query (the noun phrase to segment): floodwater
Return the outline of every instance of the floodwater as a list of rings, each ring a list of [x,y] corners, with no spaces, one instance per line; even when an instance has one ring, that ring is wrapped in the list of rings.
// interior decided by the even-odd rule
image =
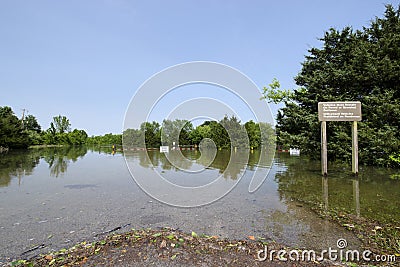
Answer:
[[[318,250],[336,248],[337,238],[345,238],[350,248],[359,248],[362,244],[352,233],[325,219],[321,219],[303,203],[310,202],[346,210],[355,214],[386,223],[398,223],[400,219],[400,182],[398,171],[378,168],[361,167],[359,178],[355,179],[347,165],[333,164],[329,165],[329,179],[321,176],[319,162],[300,157],[294,157],[284,153],[276,154],[273,159],[256,150],[248,154],[241,151],[219,151],[215,154],[193,150],[182,151],[180,158],[177,151],[170,151],[168,157],[156,151],[136,151],[128,152],[125,159],[122,153],[111,154],[111,150],[66,147],[57,148],[34,149],[27,151],[11,151],[0,156],[0,265],[14,258],[29,258],[38,254],[67,247],[85,240],[95,240],[104,236],[106,232],[121,226],[123,232],[132,228],[154,228],[168,226],[186,231],[237,239],[245,239],[249,236],[261,237],[268,241],[274,240],[293,247]],[[161,175],[165,180],[183,187],[200,187],[211,183],[218,177],[233,188],[227,195],[212,203],[192,208],[178,207],[161,202],[147,194],[136,183],[128,169],[127,162],[138,173],[150,181],[156,175]],[[255,172],[267,177],[256,192],[249,194],[249,184]],[[178,199],[182,196],[172,194],[170,200]]]

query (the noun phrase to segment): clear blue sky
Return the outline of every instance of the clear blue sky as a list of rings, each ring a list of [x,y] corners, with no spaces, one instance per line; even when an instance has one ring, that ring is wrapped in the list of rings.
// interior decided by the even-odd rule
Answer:
[[[295,88],[293,78],[299,71],[309,48],[322,45],[318,40],[331,27],[339,29],[348,26],[358,29],[369,24],[376,16],[382,17],[387,2],[397,6],[400,2],[387,0],[287,1],[218,1],[214,0],[190,1],[130,1],[124,0],[62,1],[42,0],[38,1],[0,0],[0,106],[11,106],[18,117],[24,108],[36,117],[43,128],[47,129],[53,116],[60,114],[69,117],[73,128],[84,129],[91,135],[121,132],[125,111],[136,89],[152,75],[172,65],[190,61],[212,61],[229,65],[241,71],[249,77],[261,88],[276,76],[284,88]],[[271,108],[276,114],[276,107]]]

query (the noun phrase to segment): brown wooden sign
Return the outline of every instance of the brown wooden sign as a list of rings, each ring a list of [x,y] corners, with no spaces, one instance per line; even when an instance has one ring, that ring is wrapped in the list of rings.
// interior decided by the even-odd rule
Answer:
[[[362,118],[361,113],[361,102],[355,101],[348,101],[344,102],[318,102],[318,115],[319,121],[361,121]]]
[[[348,101],[344,102],[318,102],[318,113],[319,121],[321,121],[321,159],[322,173],[325,177],[327,174],[327,168],[328,164],[327,157],[327,121],[352,121],[352,171],[358,176],[358,144],[357,125],[357,121],[361,121],[361,102],[355,101]]]

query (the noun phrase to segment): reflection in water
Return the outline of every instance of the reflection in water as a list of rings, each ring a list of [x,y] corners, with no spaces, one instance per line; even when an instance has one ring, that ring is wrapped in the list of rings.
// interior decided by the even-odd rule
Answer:
[[[158,151],[125,151],[125,156],[126,162],[134,180],[141,188],[144,192],[151,192],[151,196],[161,202],[183,207],[189,207],[204,205],[211,203],[221,198],[231,191],[239,182],[242,177],[246,176],[251,185],[256,172],[254,171],[257,167],[253,166],[249,167],[249,151],[244,149],[222,150],[210,150],[201,148],[200,150],[171,150],[165,154]],[[264,156],[263,161],[267,160],[267,152],[250,154],[252,162],[259,162],[262,154]],[[263,171],[259,172],[264,180],[267,176],[269,168],[259,168]],[[258,186],[260,179],[256,182],[254,187]],[[272,156],[268,159],[272,162]]]
[[[324,204],[324,210],[327,211],[328,211],[329,207],[329,197],[328,182],[328,178],[327,176],[323,176],[322,179],[322,188]]]
[[[168,170],[179,171],[179,169],[187,170],[208,169],[216,169],[224,178],[234,180],[238,179],[246,168],[253,171],[258,166],[269,167],[272,158],[262,156],[264,152],[258,150],[250,151],[248,160],[246,157],[248,151],[242,150],[221,150],[216,152],[212,150],[205,149],[201,150],[172,151],[168,154],[168,158],[163,154],[157,151],[137,152],[133,152],[127,156],[132,156],[139,159],[140,166],[147,168],[158,167],[165,171]],[[88,150],[86,146],[77,147],[67,146],[65,147],[51,147],[36,149],[32,149],[21,151],[12,151],[0,154],[0,186],[8,186],[13,177],[21,178],[32,173],[33,169],[38,165],[41,158],[47,163],[50,171],[50,176],[57,177],[66,173],[71,162],[75,162],[80,158],[84,157]],[[110,147],[93,147],[89,150],[113,155],[120,152],[114,150]],[[233,164],[229,164],[229,158],[231,158]],[[184,159],[180,156],[183,155]]]
[[[309,160],[303,157],[290,157],[284,154],[278,154],[276,160],[277,163],[286,165],[286,170],[278,173],[275,177],[279,186],[279,191],[282,199],[293,199],[313,205],[321,205],[326,209],[345,210],[357,216],[361,216],[378,221],[382,223],[387,223],[400,224],[400,211],[398,208],[400,205],[400,181],[391,179],[390,176],[399,171],[398,170],[368,167],[364,166],[360,171],[358,178],[353,178],[351,171],[347,166],[331,163],[330,169],[332,170],[327,178],[322,177],[322,189],[320,183],[321,179],[319,162]]]
[[[57,241],[64,246],[65,229],[78,226],[84,228],[88,236],[94,231],[100,232],[118,226],[123,221],[136,223],[136,227],[155,227],[168,225],[181,228],[187,231],[194,230],[228,237],[241,238],[251,234],[283,242],[297,247],[314,248],[314,245],[321,245],[324,250],[329,246],[334,247],[339,236],[346,238],[351,245],[355,242],[347,238],[343,229],[335,226],[327,220],[320,219],[308,209],[306,203],[340,211],[345,210],[364,217],[399,225],[400,217],[400,182],[389,178],[397,173],[393,170],[364,167],[360,169],[359,178],[355,180],[347,166],[332,164],[329,177],[321,179],[320,163],[301,157],[291,157],[285,154],[277,154],[272,167],[265,151],[255,150],[249,153],[249,159],[243,151],[217,151],[214,160],[211,152],[194,150],[182,152],[186,159],[186,167],[190,169],[203,166],[204,170],[195,177],[174,167],[165,156],[157,151],[148,151],[149,161],[144,151],[130,151],[125,160],[134,162],[144,174],[158,172],[163,172],[164,177],[188,186],[201,185],[227,170],[222,182],[228,184],[235,184],[241,172],[246,171],[243,178],[231,192],[219,201],[204,207],[192,209],[185,209],[166,206],[146,196],[140,188],[133,184],[120,150],[113,157],[111,148],[97,148],[86,156],[87,148],[65,148],[34,149],[26,151],[11,151],[7,154],[0,154],[0,185],[8,188],[1,188],[2,201],[0,225],[7,227],[2,233],[3,242],[0,246],[0,255],[10,243],[17,254],[24,250],[20,247],[16,249],[11,240],[16,240],[26,248],[33,244],[25,238],[20,238],[18,229],[25,229],[37,243],[41,236],[47,241],[48,232],[56,229],[62,233]],[[255,171],[267,173],[271,166],[270,176],[255,194],[248,194],[248,185]],[[17,178],[30,175],[29,182],[23,183],[18,188]],[[49,175],[60,176],[64,174],[63,179],[51,179]],[[83,158],[77,166],[72,163]],[[232,167],[228,167],[229,157],[232,161]],[[13,224],[23,222],[19,228]],[[46,225],[37,222],[48,220]],[[50,220],[58,217],[64,220]],[[176,197],[175,192],[171,192],[172,197]],[[69,209],[59,209],[65,205]],[[52,242],[58,237],[55,233]],[[45,209],[41,203],[46,203]],[[210,166],[206,167],[211,160]],[[40,164],[42,165],[33,171]]]
[[[359,217],[360,217],[360,199],[359,184],[359,180],[360,179],[356,178],[354,179],[353,180],[353,195],[355,206],[356,216]]]
[[[50,176],[56,177],[66,172],[70,161],[75,162],[80,158],[82,158],[87,152],[87,147],[50,147],[46,148],[10,151],[9,153],[4,153],[0,154],[0,187],[9,186],[12,178],[17,177],[20,185],[21,177],[31,175],[34,169],[39,163],[41,158],[48,164],[50,171]]]
[[[40,158],[40,153],[37,153],[37,151],[30,151],[30,153],[23,152],[19,151],[10,151],[7,153],[0,153],[0,187],[9,186],[10,182],[13,177],[18,177],[19,183],[20,183],[22,177],[26,175],[30,175],[39,162]]]
[[[352,193],[354,204],[354,209],[357,217],[360,217],[360,199],[359,184],[359,180],[360,179],[356,178],[352,180],[353,191]],[[326,176],[322,176],[322,190],[323,202],[324,210],[328,212],[329,206],[329,197],[328,182],[329,178]]]
[[[175,171],[184,170],[193,172],[202,170],[203,169],[215,169],[227,179],[237,180],[246,169],[253,171],[258,167],[270,168],[272,160],[271,158],[273,154],[269,154],[265,151],[255,150],[250,153],[245,150],[223,150],[213,151],[215,150],[202,149],[201,151],[197,150],[169,151],[168,156],[157,151],[149,151],[145,152],[141,151],[131,152],[132,151],[125,152],[125,156],[129,158],[138,158],[140,166],[146,168],[158,167],[165,171],[171,170]],[[229,165],[229,158],[233,162]]]
[[[53,156],[52,154],[49,158],[45,158],[45,161],[49,164],[50,172],[50,176],[54,177],[58,177],[60,174],[64,174],[67,170],[69,160],[62,155],[61,155],[54,154]]]
[[[83,157],[87,153],[87,149],[85,146],[75,147],[69,146],[67,147],[63,147],[50,149],[46,149],[47,153],[44,154],[43,158],[49,165],[50,172],[50,176],[57,177],[61,174],[66,173],[70,161],[75,162],[81,157]]]
[[[330,169],[332,170],[327,178],[321,177],[320,172],[320,163],[301,157],[291,157],[286,154],[278,154],[275,158],[274,167],[276,171],[274,179],[277,185],[280,199],[287,201],[294,199],[306,203],[321,205],[326,209],[332,209],[345,210],[358,216],[362,216],[386,223],[400,224],[400,181],[389,178],[400,174],[398,170],[367,167],[360,168],[359,177],[355,179],[346,165],[331,163]],[[66,173],[70,164],[85,156],[88,150],[86,147],[56,147],[18,151],[10,151],[5,154],[0,154],[0,187],[7,187],[15,177],[20,181],[22,177],[31,175],[35,167],[42,161],[48,164],[50,176],[57,177]],[[181,152],[185,159],[179,166],[189,170],[203,168],[207,171],[199,176],[204,181],[212,181],[212,174],[222,174],[225,179],[231,181],[237,180],[245,170],[252,172],[258,167],[270,168],[270,157],[260,150],[250,151],[248,159],[246,151],[239,150],[235,151],[223,150],[217,151],[216,155],[208,151],[189,150]],[[125,154],[139,163],[141,167],[155,169],[162,172],[167,172],[169,177],[175,178],[190,186],[197,183],[201,185],[199,181],[190,180],[191,175],[187,175],[174,166],[163,154],[157,151],[138,151]],[[112,155],[112,147],[90,149]],[[173,160],[180,160],[174,153],[178,151],[171,151],[169,157]],[[228,169],[229,158],[232,162]]]
[[[220,174],[223,174],[224,178],[228,179],[237,180],[241,175],[245,169],[247,165],[247,151],[240,150],[234,151],[223,150],[218,152],[214,161],[210,167],[214,168],[219,170]],[[229,161],[226,160],[230,158],[233,164],[230,164],[228,169]]]
[[[246,170],[242,179],[233,190],[219,201],[203,207],[188,209],[167,206],[149,197],[134,183],[126,167],[126,161],[132,161],[142,174],[164,171],[165,177],[173,179],[192,187],[196,182],[202,184],[211,177],[220,175],[223,170],[229,169],[227,161],[231,155],[228,151],[219,151],[211,165],[198,174],[197,179],[183,171],[179,171],[170,164],[163,154],[156,151],[148,152],[155,166],[146,159],[144,151],[133,152],[125,159],[118,152],[112,157],[112,150],[98,150],[100,154],[90,151],[85,156],[86,150],[66,149],[33,150],[22,152],[39,162],[35,171],[18,187],[16,176],[8,188],[1,188],[0,193],[3,203],[1,207],[0,226],[4,226],[0,248],[0,262],[2,257],[18,255],[36,244],[55,244],[49,248],[58,250],[65,246],[65,238],[75,243],[99,233],[130,222],[134,228],[138,228],[171,226],[182,230],[240,239],[250,235],[274,239],[298,247],[315,248],[308,240],[317,240],[317,245],[335,244],[331,242],[322,243],[317,235],[339,237],[342,229],[331,229],[333,224],[322,225],[314,214],[294,201],[289,203],[280,200],[278,189],[278,180],[274,178],[277,171],[284,172],[288,169],[283,161],[272,166],[269,177],[254,195],[248,192],[248,186],[253,174],[259,165],[268,167],[256,171],[267,173],[269,165],[267,158],[262,156],[264,152],[255,150],[247,157],[242,151],[238,150],[232,154],[232,167],[227,176],[220,179],[222,184],[236,184],[240,172]],[[192,167],[204,166],[212,157],[212,153],[193,151],[182,151]],[[58,173],[62,178],[55,179],[49,175],[53,167],[52,175]],[[319,195],[321,190],[319,176],[317,181]],[[180,196],[174,191],[170,195],[175,198]],[[72,163],[80,157],[79,164]],[[49,232],[54,236],[48,241]],[[143,177],[150,179],[150,175]]]

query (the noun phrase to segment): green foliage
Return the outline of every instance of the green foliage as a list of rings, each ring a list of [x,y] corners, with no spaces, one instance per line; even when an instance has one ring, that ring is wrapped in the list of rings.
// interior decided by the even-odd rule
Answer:
[[[81,145],[86,144],[87,139],[88,137],[87,133],[83,130],[74,129],[72,132],[57,133],[53,133],[52,129],[50,128],[45,132],[43,133],[42,138],[43,143],[47,145]]]
[[[349,26],[342,30],[330,29],[321,40],[323,44],[322,48],[311,48],[306,58],[301,71],[295,79],[297,84],[303,88],[295,90],[285,98],[267,92],[265,96],[273,100],[282,100],[287,105],[280,110],[277,116],[277,127],[278,141],[281,145],[300,148],[302,153],[318,158],[320,154],[320,127],[318,119],[318,102],[329,101],[360,101],[362,105],[363,120],[359,124],[359,154],[361,163],[386,166],[400,166],[393,158],[400,148],[399,118],[400,114],[400,48],[400,11],[388,5],[384,17],[375,19],[369,27],[365,27],[361,30],[353,31]],[[348,122],[328,122],[328,158],[333,159],[351,160],[351,128]],[[271,88],[276,90],[279,86],[274,82]]]
[[[261,143],[261,133],[260,126],[251,120],[250,121],[245,123],[245,125],[244,125],[248,135],[249,141],[249,146],[255,148],[259,147]]]
[[[182,145],[187,145],[192,144],[192,143],[189,137],[192,130],[193,132],[194,128],[191,122],[187,121],[188,120],[184,120],[181,122],[183,125],[183,126],[179,134],[179,144]]]
[[[204,125],[200,125],[191,131],[189,135],[189,138],[192,144],[194,144],[198,145],[203,139],[207,138],[211,138],[211,129],[210,125],[206,125],[202,124]]]
[[[168,145],[172,146],[174,141],[176,145],[187,145],[191,144],[191,140],[190,135],[193,130],[192,124],[186,120],[177,119],[173,121],[169,120],[163,120],[162,128],[158,122],[145,122],[141,124],[140,129],[128,129],[124,131],[123,135],[124,145],[130,147],[143,147],[144,145],[149,148],[156,148],[160,146],[163,141],[163,145]]]
[[[47,145],[82,145],[86,143],[88,137],[87,133],[83,130],[74,129],[72,132],[70,130],[71,124],[68,118],[64,116],[58,115],[60,116],[53,117],[53,121],[50,123],[50,127],[42,134],[42,142]]]
[[[259,123],[260,131],[260,135],[261,133],[260,140],[260,144],[259,142],[258,146],[254,146],[254,148],[258,148],[261,146],[263,146],[271,148],[273,145],[273,148],[276,144],[276,135],[275,130],[272,126],[271,124],[265,122],[261,122]],[[249,133],[249,138],[251,138],[251,136]]]
[[[102,136],[92,136],[87,138],[86,140],[86,144],[89,145],[122,145],[122,135],[120,134],[115,134],[109,133]]]
[[[125,147],[145,147],[157,147],[161,145],[161,140],[164,145],[172,146],[174,141],[176,146],[195,145],[200,144],[207,146],[212,144],[208,142],[202,144],[202,140],[212,139],[216,147],[231,149],[232,147],[243,148],[250,148],[248,147],[258,148],[262,145],[269,145],[275,143],[275,135],[274,130],[270,124],[266,123],[257,124],[252,121],[242,125],[239,120],[234,116],[228,118],[226,115],[221,121],[206,121],[201,125],[194,128],[190,121],[177,119],[173,121],[171,120],[164,120],[161,128],[157,122],[145,122],[141,124],[140,129],[126,129],[123,133],[123,142]]]
[[[276,104],[278,103],[291,101],[289,100],[292,99],[294,95],[293,91],[288,89],[280,89],[280,85],[279,81],[275,78],[274,78],[271,84],[268,85],[268,87],[264,87],[263,90],[263,99],[268,99],[266,100],[270,103],[272,102]]]
[[[56,138],[55,133],[53,133],[50,129],[49,127],[49,129],[44,132],[43,131],[42,137],[43,143],[47,145],[51,145],[56,144]]]
[[[155,148],[160,146],[161,144],[161,133],[160,124],[157,122],[153,121],[152,123],[146,122],[142,123],[141,126],[141,131],[145,133],[145,139],[146,147],[151,147]]]
[[[257,148],[264,144],[269,144],[274,141],[275,136],[273,128],[269,124],[263,123],[257,124],[252,121],[242,125],[239,120],[233,116],[229,118],[226,116],[218,122],[214,121],[207,121],[195,128],[190,121],[178,119],[174,120],[164,120],[162,126],[157,122],[145,122],[141,124],[140,129],[127,129],[121,134],[106,134],[102,136],[94,136],[88,137],[87,133],[83,130],[75,129],[71,131],[71,124],[68,118],[60,115],[53,118],[49,128],[45,131],[41,131],[41,127],[37,122],[36,118],[32,115],[27,116],[24,120],[24,124],[17,118],[9,107],[0,108],[1,121],[0,128],[0,146],[7,147],[27,147],[30,145],[64,145],[69,146],[92,145],[103,145],[107,146],[116,145],[122,145],[122,141],[126,147],[140,147],[157,148],[162,144],[172,146],[175,141],[175,146],[196,145],[201,144],[207,146],[212,144],[209,142],[203,143],[202,140],[212,139],[215,144],[218,148]]]
[[[391,155],[390,154],[389,159],[392,160],[393,162],[397,162],[395,163],[400,164],[400,153],[395,153]]]
[[[37,133],[40,133],[41,131],[41,127],[37,121],[36,117],[32,115],[28,115],[24,118],[23,123],[23,127],[24,129],[29,131],[33,131]]]
[[[144,143],[144,133],[139,129],[126,129],[123,133],[123,145],[126,147],[142,147]]]
[[[69,144],[76,145],[82,145],[86,143],[86,140],[88,136],[86,132],[83,130],[74,129],[73,131],[68,134],[68,140]]]
[[[59,115],[55,117],[53,117],[53,121],[51,124],[52,131],[54,131],[57,133],[64,134],[62,133],[70,132],[71,123],[70,122],[68,118],[67,120],[67,117]]]
[[[270,145],[275,143],[275,132],[272,126],[268,123],[256,123],[251,120],[242,125],[235,116],[229,118],[226,116],[218,122],[214,121],[207,121],[193,130],[190,134],[192,144],[199,144],[203,139],[207,138],[212,139],[218,148],[254,148],[258,148],[264,145]]]
[[[21,148],[25,148],[31,145],[78,145],[76,146],[87,144],[122,144],[122,135],[107,134],[104,136],[88,138],[87,133],[83,130],[75,129],[71,132],[71,124],[68,118],[60,115],[53,118],[49,128],[45,131],[41,131],[41,127],[33,115],[29,115],[24,118],[23,122],[16,117],[10,107],[0,107],[0,147]]]
[[[222,126],[223,126],[226,131],[226,133],[224,131],[224,137],[226,137],[226,134],[228,135],[226,140],[224,140],[224,143],[228,146],[223,146],[221,147],[228,148],[234,147],[239,148],[249,148],[249,142],[245,127],[238,120],[235,116],[231,116],[229,119],[227,116],[223,116],[225,117],[218,123]]]
[[[193,131],[193,127],[192,123],[186,120],[183,120],[177,119],[173,121],[171,120],[164,120],[162,124],[161,133],[161,138],[163,145],[171,145],[175,142],[176,145],[187,145],[191,144],[191,142],[189,138],[190,132]]]
[[[26,134],[27,134],[30,141],[30,145],[38,145],[43,144],[43,137],[41,133],[34,130],[25,130]]]
[[[228,132],[226,130],[221,124],[215,121],[211,121],[209,124],[211,131],[210,139],[212,139],[217,147],[220,148],[231,148]]]
[[[25,148],[29,146],[31,142],[28,135],[26,131],[23,130],[22,124],[20,120],[14,115],[14,113],[10,107],[4,106],[6,107],[0,107],[0,147],[21,148]]]

